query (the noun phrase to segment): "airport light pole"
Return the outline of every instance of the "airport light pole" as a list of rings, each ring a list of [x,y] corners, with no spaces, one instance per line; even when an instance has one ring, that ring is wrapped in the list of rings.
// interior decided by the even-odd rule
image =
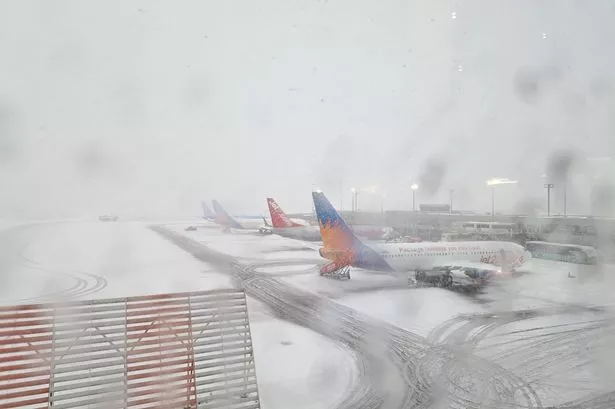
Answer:
[[[449,214],[452,214],[453,208],[453,195],[454,189],[449,189],[450,197],[450,203],[449,210]]]
[[[487,179],[486,184],[492,188],[491,202],[492,206],[492,218],[496,217],[495,216],[495,187],[496,185],[507,184],[516,184],[519,182],[515,180],[511,180],[507,178],[492,178],[488,180]]]
[[[555,188],[554,187],[554,184],[550,183],[547,183],[543,185],[545,186],[543,187],[547,189],[547,205],[548,217],[550,217],[550,207],[551,189]]]
[[[411,185],[412,193],[412,197],[413,201],[412,210],[413,212],[416,211],[416,205],[415,207],[416,201],[416,191],[419,187],[418,184],[414,183]]]

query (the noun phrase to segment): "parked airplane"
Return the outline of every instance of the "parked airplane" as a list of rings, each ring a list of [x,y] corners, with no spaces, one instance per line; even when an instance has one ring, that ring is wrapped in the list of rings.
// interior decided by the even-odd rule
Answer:
[[[324,247],[319,250],[320,256],[332,262],[321,268],[321,275],[330,276],[337,278],[350,278],[349,270],[350,266],[390,273],[406,273],[414,271],[417,281],[429,281],[446,287],[459,286],[475,287],[484,285],[490,277],[507,275],[524,262],[525,249],[521,246],[511,242],[480,241],[476,242],[438,242],[379,244],[366,245],[359,240],[337,212],[322,192],[317,191],[312,193],[318,220],[323,240]]]
[[[302,224],[297,222],[296,220],[290,219],[273,198],[267,198],[268,207],[270,212],[272,223],[271,232],[278,235],[291,238],[309,241],[322,241],[319,225]],[[377,240],[386,239],[395,235],[395,230],[390,228],[366,225],[351,225],[350,228],[358,237],[370,240]]]
[[[216,200],[211,200],[214,208],[215,214],[214,222],[223,226],[227,229],[250,230],[256,230],[260,229],[263,225],[261,217],[256,218],[238,217],[236,218],[229,215]]]
[[[290,219],[273,198],[267,198],[267,202],[272,222],[271,231],[274,234],[295,239],[310,241],[321,241],[321,236],[320,229],[318,226],[304,225]]]
[[[210,221],[214,221],[216,216],[215,213],[213,213],[209,207],[205,202],[201,202],[201,204],[203,212],[203,219]]]
[[[389,227],[383,227],[367,225],[350,225],[350,227],[355,234],[360,237],[369,240],[385,240],[390,239],[397,235],[394,229]]]

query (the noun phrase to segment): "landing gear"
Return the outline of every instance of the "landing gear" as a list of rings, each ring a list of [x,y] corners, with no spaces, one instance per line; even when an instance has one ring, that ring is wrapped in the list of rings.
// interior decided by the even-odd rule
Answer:
[[[344,266],[342,268],[328,272],[323,272],[321,271],[320,275],[324,277],[340,280],[348,280],[351,278],[350,275],[350,266]]]
[[[426,286],[432,286],[444,288],[453,288],[453,278],[449,271],[444,271],[440,274],[427,274],[423,271],[417,271],[415,275],[415,280],[419,285]],[[409,279],[409,283],[412,281]]]
[[[453,279],[451,275],[449,274],[447,274],[442,276],[441,275],[439,285],[443,288],[452,288],[453,283]]]

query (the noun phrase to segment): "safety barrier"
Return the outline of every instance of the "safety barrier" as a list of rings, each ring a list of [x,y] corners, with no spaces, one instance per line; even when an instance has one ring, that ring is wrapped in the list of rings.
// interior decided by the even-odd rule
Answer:
[[[230,289],[203,292],[181,293],[52,304],[41,304],[0,307],[0,409],[19,408],[53,408],[60,409],[90,407],[113,408],[203,408],[256,409],[260,407],[245,293]]]

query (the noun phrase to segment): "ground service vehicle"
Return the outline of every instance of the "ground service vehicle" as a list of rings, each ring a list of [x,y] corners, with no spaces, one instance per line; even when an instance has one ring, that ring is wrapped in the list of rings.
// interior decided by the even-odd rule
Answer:
[[[596,264],[599,260],[600,257],[598,251],[593,247],[569,244],[555,243],[539,241],[528,241],[526,244],[526,248],[532,255],[532,257],[536,258],[567,262],[578,264]]]

